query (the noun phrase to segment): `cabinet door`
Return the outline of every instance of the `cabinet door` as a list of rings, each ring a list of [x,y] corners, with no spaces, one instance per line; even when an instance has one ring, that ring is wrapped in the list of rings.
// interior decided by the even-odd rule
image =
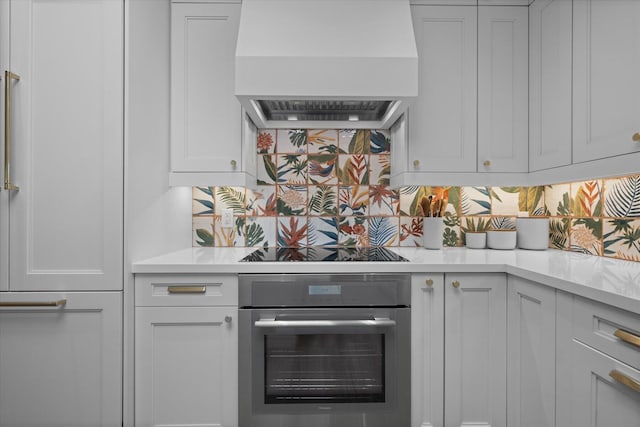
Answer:
[[[628,153],[640,150],[640,142],[633,141],[633,135],[640,132],[640,80],[637,73],[640,68],[640,2],[625,0],[582,0],[573,2],[573,112],[574,116],[573,129],[573,162],[581,162]]]
[[[506,426],[506,294],[507,286],[506,275],[501,273],[460,273],[445,275],[445,376],[446,380],[445,395],[445,425],[449,427],[468,425],[478,425],[497,427]]]
[[[136,427],[171,425],[209,427],[237,427],[238,393],[237,309],[229,307],[136,307],[135,378],[135,408]]]
[[[4,427],[41,427],[58,426],[79,427],[92,426],[113,427],[122,425],[122,292],[104,293],[0,293],[0,303],[28,302],[46,302],[66,299],[66,304],[55,307],[0,307],[0,425]]]
[[[411,409],[412,407],[411,424],[414,427],[428,426],[443,427],[443,407],[444,401],[442,393],[444,386],[443,370],[444,362],[443,358],[444,352],[444,290],[443,285],[445,277],[441,274],[417,274],[412,276],[411,326],[412,366]]]
[[[171,5],[172,16],[171,53],[171,172],[232,172],[240,167],[242,126],[241,121],[241,106],[234,94],[235,82],[234,70],[236,44],[241,5],[217,3],[175,3]]]
[[[508,311],[507,404],[507,425],[511,427],[553,427],[555,423],[555,328],[556,298],[554,289],[524,279],[508,276]]]
[[[123,169],[123,0],[100,0],[81,2],[74,0],[43,1],[35,0],[11,0],[11,68],[21,79],[13,84],[12,145],[12,178],[19,189],[10,195],[10,290],[122,290]]]
[[[4,145],[0,145],[0,291],[8,291],[8,247],[9,225],[9,192],[2,188],[4,181]],[[9,58],[9,0],[0,0],[0,90],[2,94],[0,97],[0,132],[2,132],[2,144],[4,144],[4,132],[5,126],[4,119],[5,115],[4,90],[4,71],[10,69]]]
[[[571,164],[571,142],[572,114],[571,110],[572,66],[571,54],[572,50],[572,2],[567,0],[536,0],[529,8],[529,136],[529,167],[532,172]]]
[[[632,389],[612,377],[617,372],[640,384],[640,371],[618,361],[579,342],[574,341],[572,368],[573,377],[572,400],[572,418],[571,426],[612,427],[622,427],[637,426],[640,419],[640,391]]]
[[[409,109],[409,131],[408,170],[419,172],[476,172],[477,119],[476,114],[477,86],[476,78],[477,60],[477,8],[472,7],[411,6],[419,61],[419,97]]]
[[[481,172],[527,172],[528,166],[528,12],[526,7],[498,7],[488,6],[478,8],[478,59],[478,159],[477,170]]]

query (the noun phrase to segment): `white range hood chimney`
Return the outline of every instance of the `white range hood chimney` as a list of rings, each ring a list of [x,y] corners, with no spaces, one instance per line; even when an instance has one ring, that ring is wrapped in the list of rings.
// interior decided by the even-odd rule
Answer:
[[[361,128],[382,129],[390,127],[418,94],[418,60],[410,9],[409,0],[243,0],[236,52],[235,77],[235,94],[258,128]]]

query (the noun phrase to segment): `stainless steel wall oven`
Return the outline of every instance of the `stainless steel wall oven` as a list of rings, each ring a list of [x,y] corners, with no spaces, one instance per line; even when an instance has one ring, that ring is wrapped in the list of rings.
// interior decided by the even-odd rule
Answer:
[[[409,427],[410,421],[410,276],[406,274],[241,274],[239,282],[240,301],[239,386],[239,427],[320,427]]]

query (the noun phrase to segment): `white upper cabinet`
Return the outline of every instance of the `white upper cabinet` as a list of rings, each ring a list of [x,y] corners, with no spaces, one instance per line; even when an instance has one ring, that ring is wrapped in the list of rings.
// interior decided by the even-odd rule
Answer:
[[[478,158],[477,171],[482,172],[527,172],[528,167],[528,11],[525,7],[478,7]]]
[[[9,3],[10,34],[2,25],[0,46],[10,45],[10,59],[2,64],[21,78],[11,80],[10,126],[11,154],[11,181],[20,190],[2,191],[1,221],[3,226],[8,214],[10,226],[8,254],[2,251],[4,276],[6,259],[10,259],[8,284],[2,288],[15,291],[86,290],[122,290],[123,226],[123,22],[124,4],[123,0],[99,0],[87,2],[72,0],[45,1],[16,0]],[[2,227],[2,242],[8,240]],[[5,1],[1,9],[6,12]]]
[[[419,62],[419,97],[409,109],[407,170],[417,172],[468,172],[476,170],[477,115],[476,111],[477,89],[476,73],[477,65],[477,7],[413,6],[412,11]]]
[[[257,154],[252,147],[252,134],[246,135],[247,147],[243,147],[243,136],[247,127],[242,109],[234,94],[235,80],[235,52],[241,7],[239,3],[172,3],[171,8],[171,163],[170,185],[246,185],[255,180],[255,161],[250,159]]]
[[[529,167],[532,172],[571,164],[572,100],[571,86],[572,82],[572,2],[568,0],[536,0],[529,8],[529,47],[530,51],[529,96]]]
[[[573,3],[573,162],[581,162],[640,151],[640,141],[633,140],[640,139],[640,80],[638,72],[640,68],[640,2],[631,0],[580,0]]]

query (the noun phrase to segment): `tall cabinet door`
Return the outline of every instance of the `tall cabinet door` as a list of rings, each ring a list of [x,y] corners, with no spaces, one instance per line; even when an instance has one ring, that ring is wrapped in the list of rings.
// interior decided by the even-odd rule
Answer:
[[[640,68],[640,2],[625,0],[582,0],[573,2],[573,68],[573,159],[576,163],[633,152],[640,152],[640,80],[637,73]]]
[[[419,96],[409,110],[409,150],[407,157],[408,171],[437,172],[476,172],[476,118],[477,84],[476,80],[477,58],[477,7],[412,6],[413,21],[419,60]]]
[[[478,51],[482,53],[478,58],[478,158],[477,171],[482,172],[528,172],[528,11],[526,7],[501,7],[487,6],[478,8]]]
[[[0,293],[0,427],[48,427],[55,426],[78,427],[98,426],[103,427],[114,427],[122,425],[122,296],[120,292],[66,293]],[[61,305],[49,307],[24,306],[24,304],[50,303]]]
[[[572,120],[572,2],[565,0],[537,0],[529,6],[529,121],[529,165],[531,172],[571,164],[572,148],[571,144]]]
[[[74,0],[11,0],[11,70],[21,78],[13,85],[13,132],[12,179],[19,188],[10,195],[10,290],[122,290],[123,169],[123,0],[78,1]]]
[[[0,90],[2,94],[0,97],[0,136],[2,143],[0,143],[0,292],[8,290],[8,257],[9,213],[8,209],[9,198],[9,192],[4,190],[2,187],[4,179],[4,140],[5,119],[4,86],[5,82],[4,77],[4,71],[10,69],[9,58],[9,31],[10,27],[9,14],[9,0],[0,0]]]
[[[444,387],[443,367],[444,345],[443,329],[444,315],[444,290],[443,286],[444,276],[440,274],[416,274],[412,276],[411,317],[411,349],[412,355],[411,378],[411,426],[415,427],[426,426],[443,427],[443,409],[444,402],[442,391]]]
[[[456,427],[466,425],[481,425],[489,427],[506,427],[506,296],[507,286],[506,275],[501,273],[458,273],[445,275],[445,374],[446,382],[444,399],[445,403],[445,426]]]

